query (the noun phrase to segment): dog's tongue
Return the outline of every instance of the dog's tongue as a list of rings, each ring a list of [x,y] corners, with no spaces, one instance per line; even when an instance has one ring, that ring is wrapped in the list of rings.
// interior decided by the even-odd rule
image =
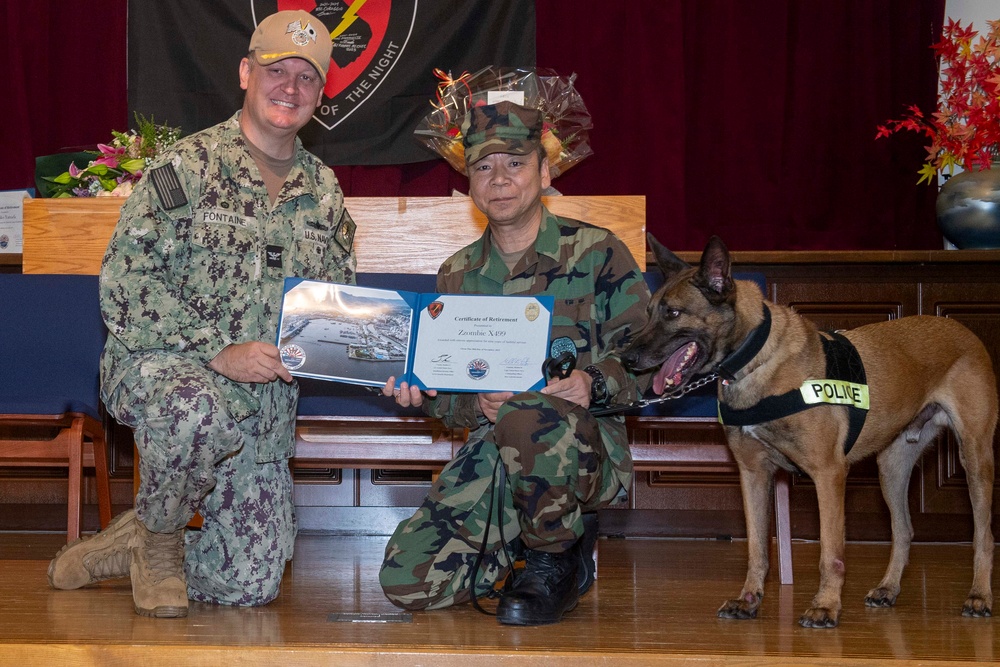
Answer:
[[[653,390],[656,395],[662,395],[668,386],[674,387],[680,384],[682,377],[682,372],[697,352],[697,345],[694,341],[674,352],[663,364],[653,377]]]

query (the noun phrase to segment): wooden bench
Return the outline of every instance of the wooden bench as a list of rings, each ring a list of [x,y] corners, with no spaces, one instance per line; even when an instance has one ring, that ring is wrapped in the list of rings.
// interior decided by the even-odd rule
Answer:
[[[295,468],[440,469],[465,441],[465,431],[445,428],[438,420],[412,412],[401,414],[387,401],[360,397],[350,400],[335,398],[337,409],[324,410],[326,397],[308,395],[304,385],[297,426]],[[468,197],[415,197],[407,198],[347,198],[347,206],[358,226],[355,240],[360,284],[377,277],[406,280],[406,274],[429,281],[445,258],[480,236],[487,222]],[[24,202],[23,267],[24,273],[97,273],[122,202],[113,198],[92,199],[37,199]],[[734,472],[735,465],[713,411],[702,410],[697,416],[677,416],[670,403],[683,403],[686,399],[668,403],[667,415],[653,413],[626,417],[636,471],[681,470],[705,472]],[[646,270],[645,231],[645,198],[641,196],[546,197],[546,206],[556,214],[588,221],[609,228],[628,246],[642,271]],[[792,584],[788,476],[781,473],[775,480],[775,511],[780,583]],[[395,288],[413,289],[410,284],[396,284]],[[336,395],[345,384],[329,390]],[[352,406],[363,406],[359,415]]]

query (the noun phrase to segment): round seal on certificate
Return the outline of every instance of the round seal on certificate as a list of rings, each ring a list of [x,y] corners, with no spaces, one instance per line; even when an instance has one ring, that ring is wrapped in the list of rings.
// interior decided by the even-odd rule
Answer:
[[[280,355],[282,363],[289,371],[293,371],[302,367],[306,360],[306,354],[303,348],[296,344],[290,344],[281,348]]]
[[[470,378],[474,380],[480,380],[484,378],[489,374],[490,368],[489,364],[483,359],[478,358],[471,360],[467,366],[467,373]]]

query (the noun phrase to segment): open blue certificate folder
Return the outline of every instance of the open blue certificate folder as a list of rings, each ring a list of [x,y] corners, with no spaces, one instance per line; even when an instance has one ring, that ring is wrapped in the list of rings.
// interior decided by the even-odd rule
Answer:
[[[546,384],[542,366],[548,355],[553,301],[551,296],[493,296],[420,293],[371,288],[286,277],[277,345],[284,365],[296,376],[381,387],[390,376],[423,389],[476,392],[521,391],[541,388]]]

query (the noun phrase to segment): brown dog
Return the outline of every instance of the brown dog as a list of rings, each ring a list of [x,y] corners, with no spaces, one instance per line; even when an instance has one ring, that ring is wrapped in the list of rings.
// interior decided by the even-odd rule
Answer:
[[[713,237],[704,250],[699,269],[687,265],[649,235],[649,242],[667,281],[650,299],[648,325],[635,335],[623,358],[633,369],[659,368],[652,381],[656,394],[685,384],[694,376],[715,371],[730,379],[720,383],[718,393],[727,440],[739,468],[747,528],[749,556],[748,573],[740,596],[723,604],[717,615],[726,618],[755,618],[768,569],[769,517],[773,474],[779,467],[809,474],[816,486],[820,516],[820,588],[799,622],[804,627],[832,628],[838,624],[844,578],[844,495],[849,465],[876,453],[882,490],[890,509],[893,541],[890,562],[882,581],[865,596],[866,606],[893,606],[913,536],[907,501],[907,485],[916,461],[945,426],[956,434],[968,480],[974,519],[974,570],[972,588],[961,612],[967,616],[991,616],[991,578],[994,544],[991,529],[991,506],[994,475],[993,437],[998,411],[996,383],[990,358],[979,338],[953,319],[920,315],[869,325],[844,333],[863,361],[863,377],[831,383],[824,339],[814,324],[789,309],[765,301],[756,283],[732,280],[729,253],[720,239]],[[808,408],[787,415],[787,406],[805,403]],[[857,369],[857,356],[845,366]]]

